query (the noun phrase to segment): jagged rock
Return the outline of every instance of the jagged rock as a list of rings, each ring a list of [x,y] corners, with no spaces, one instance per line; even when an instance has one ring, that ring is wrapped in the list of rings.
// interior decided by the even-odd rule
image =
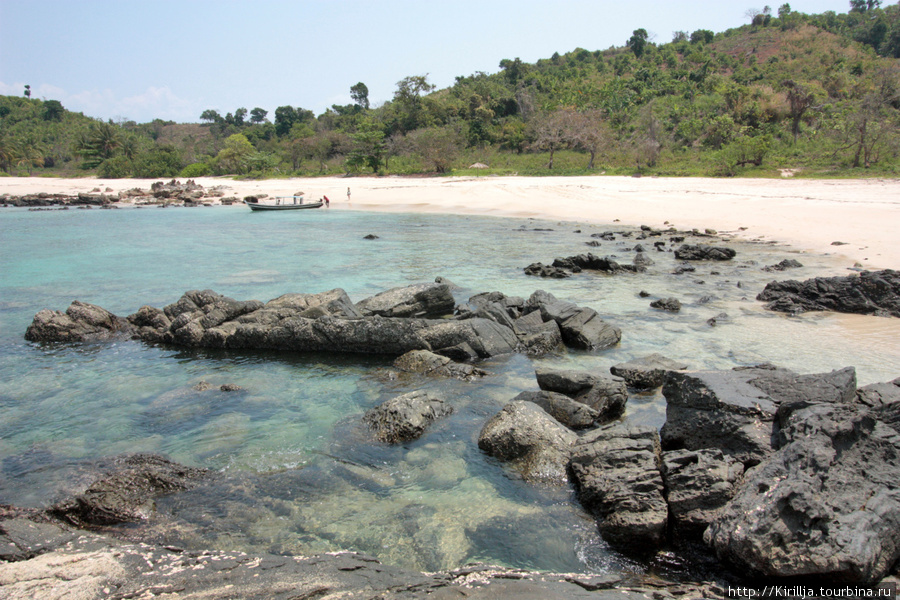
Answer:
[[[132,328],[126,320],[113,314],[98,306],[75,300],[64,313],[45,309],[36,314],[31,325],[26,330],[25,339],[30,341],[75,342],[95,341],[119,337],[129,337],[132,333]]]
[[[427,350],[412,350],[397,358],[394,362],[394,366],[403,371],[438,377],[447,377],[465,380],[473,380],[485,376],[487,372],[472,365],[455,362],[448,357],[436,354]]]
[[[645,357],[612,366],[609,370],[612,374],[625,380],[628,386],[640,389],[652,389],[661,386],[664,382],[668,371],[683,371],[688,369],[687,365],[667,358],[657,353]]]
[[[395,397],[368,411],[364,416],[364,421],[372,430],[380,441],[391,444],[411,441],[419,438],[434,421],[452,413],[452,407],[446,405],[443,400],[435,397],[424,391],[418,390],[399,396]]]
[[[748,473],[745,482],[732,500],[707,529],[704,538],[720,558],[759,575],[770,577],[815,577],[820,581],[847,584],[874,584],[886,575],[900,557],[900,483],[900,404],[894,403],[875,409],[844,404],[818,403],[791,412],[782,423],[784,445],[763,463]]]
[[[524,271],[526,275],[538,276],[548,278],[566,278],[571,276],[570,272],[564,269],[554,266],[539,263],[533,263],[524,268]]]
[[[802,268],[803,266],[800,262],[794,259],[785,259],[776,264],[767,266],[762,269],[768,272],[782,271],[795,268]]]
[[[579,500],[598,520],[598,527],[604,539],[617,549],[633,554],[657,551],[665,541],[668,511],[663,494],[663,483],[660,471],[660,449],[658,432],[651,428],[633,428],[617,422],[584,434],[572,449],[569,472],[576,487]]]
[[[855,369],[851,367],[823,374],[799,375],[791,371],[768,366],[721,371],[668,372],[662,391],[667,401],[666,421],[660,432],[663,448],[667,450],[679,449],[698,450],[705,448],[717,448],[741,462],[747,467],[758,464],[772,453],[775,432],[774,421],[776,412],[781,405],[813,401],[817,402],[848,403],[855,399],[856,391]]]
[[[677,260],[714,260],[719,261],[730,260],[736,256],[736,252],[733,249],[725,247],[717,247],[699,244],[694,245],[684,244],[676,250],[674,254]]]
[[[154,509],[153,499],[161,495],[188,489],[208,474],[206,469],[193,468],[175,463],[157,455],[140,453],[114,457],[112,471],[96,480],[84,492],[51,507],[48,512],[58,518],[78,526],[91,525],[105,525],[146,520]]]
[[[595,421],[604,422],[619,417],[624,411],[628,397],[626,384],[623,379],[597,376],[579,371],[546,369],[537,369],[536,373],[537,383],[542,390],[562,393],[587,406],[596,411]]]
[[[601,350],[617,345],[621,340],[621,330],[603,321],[595,310],[563,301],[558,301],[547,304],[543,304],[540,308],[542,319],[546,321],[553,320],[559,325],[563,340],[566,345],[577,349],[592,350]]]
[[[884,382],[872,384],[862,387],[857,390],[857,400],[862,404],[871,407],[876,407],[897,402],[900,402],[900,377],[890,382]]]
[[[637,269],[642,271],[646,269],[646,267],[650,266],[654,264],[654,261],[642,250],[636,253],[633,259],[633,264]]]
[[[570,448],[577,438],[576,434],[561,424],[533,402],[514,401],[505,405],[503,409],[486,423],[480,432],[478,443],[480,449],[501,461],[507,462],[528,481],[561,485],[566,482],[566,465],[568,461]]]
[[[545,391],[524,391],[516,396],[512,401],[526,401],[534,403],[540,407],[552,417],[562,424],[572,429],[583,429],[593,426],[601,416],[596,410],[563,394]]]
[[[357,310],[355,306],[343,289],[337,288],[332,290],[315,294],[305,294],[295,293],[285,294],[267,302],[263,308],[268,309],[276,309],[288,308],[298,312],[300,316],[315,318],[310,311],[317,308],[322,309],[325,314],[342,317],[353,318],[358,318],[363,316],[361,312]]]
[[[662,474],[665,485],[673,535],[678,541],[700,541],[707,526],[735,494],[744,472],[743,464],[715,449],[704,449],[699,451],[677,450],[662,453]]]
[[[793,280],[769,283],[756,299],[767,303],[766,308],[773,311],[793,313],[828,310],[849,313],[900,317],[900,271],[890,270],[884,270],[873,272],[867,271],[843,277],[820,277],[800,282]]]
[[[393,288],[357,303],[356,308],[365,316],[371,316],[375,315],[387,317],[413,318],[429,318],[445,316],[452,314],[455,303],[448,284],[426,283],[403,287]]]
[[[679,312],[681,309],[681,303],[678,299],[670,297],[671,298],[659,299],[650,303],[650,306],[657,309],[672,312]]]

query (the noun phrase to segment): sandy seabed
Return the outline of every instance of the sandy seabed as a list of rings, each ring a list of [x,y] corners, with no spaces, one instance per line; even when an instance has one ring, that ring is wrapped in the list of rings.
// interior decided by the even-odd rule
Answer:
[[[466,214],[505,217],[553,219],[578,223],[644,225],[656,228],[709,229],[736,234],[743,238],[789,245],[799,250],[827,254],[870,269],[900,268],[900,246],[893,238],[900,229],[900,180],[886,179],[846,180],[673,178],[588,176],[584,177],[503,177],[335,177],[242,181],[213,177],[196,178],[196,182],[206,188],[221,186],[228,197],[265,194],[282,197],[303,191],[308,199],[330,198],[330,210],[353,210]],[[133,188],[147,189],[155,180],[112,179],[1,178],[0,194],[73,193],[111,189],[118,192]]]

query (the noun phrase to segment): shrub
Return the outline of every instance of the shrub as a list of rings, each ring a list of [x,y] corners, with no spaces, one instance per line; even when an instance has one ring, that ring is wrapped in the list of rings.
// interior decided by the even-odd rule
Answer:
[[[107,178],[111,179],[120,178],[126,178],[131,176],[133,167],[131,161],[127,158],[123,156],[116,156],[102,162],[98,170],[98,175],[102,178]]]
[[[209,175],[211,171],[210,167],[207,163],[201,162],[190,164],[184,167],[179,174],[179,177],[188,178],[200,177]]]

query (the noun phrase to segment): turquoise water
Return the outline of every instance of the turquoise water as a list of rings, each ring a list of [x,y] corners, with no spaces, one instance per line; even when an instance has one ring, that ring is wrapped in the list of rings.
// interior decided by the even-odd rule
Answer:
[[[807,266],[777,278],[802,278],[838,272],[833,258],[799,255],[786,248],[750,243],[735,244],[739,257],[729,264],[697,265],[697,272],[675,277],[672,253],[649,253],[657,262],[646,275],[580,275],[564,280],[542,280],[523,275],[524,265],[583,252],[614,254],[629,263],[635,239],[622,238],[588,249],[589,234],[621,227],[442,215],[384,214],[332,210],[286,214],[252,214],[243,207],[216,208],[31,211],[4,208],[0,218],[0,502],[41,507],[77,488],[87,475],[84,465],[95,458],[133,451],[160,452],[179,462],[211,469],[217,476],[199,489],[162,500],[145,533],[190,547],[298,553],[351,549],[370,553],[388,562],[426,570],[454,567],[477,560],[525,568],[565,571],[640,570],[644,568],[610,552],[597,536],[593,521],[572,500],[572,490],[531,487],[478,450],[476,440],[483,423],[520,390],[536,389],[533,372],[538,365],[591,370],[603,375],[615,363],[657,352],[699,368],[722,368],[768,361],[806,373],[856,366],[861,385],[900,376],[900,320],[821,314],[793,318],[765,312],[753,298],[773,276],[760,268],[791,256]],[[532,361],[522,356],[497,357],[481,365],[493,374],[479,383],[387,377],[390,357],[196,351],[124,341],[78,345],[43,345],[24,342],[23,335],[34,314],[42,308],[63,310],[76,298],[127,316],[145,304],[161,307],[177,300],[185,290],[208,288],[238,299],[267,300],[289,292],[319,292],[341,286],[355,301],[392,287],[433,280],[440,275],[459,284],[458,302],[484,290],[528,297],[536,288],[593,308],[624,330],[620,347],[599,353],[575,353]],[[453,405],[456,411],[417,441],[392,448],[372,443],[358,425],[364,411],[394,395],[418,388],[434,389]],[[657,393],[631,397],[626,418],[659,427],[664,420],[665,400]],[[677,315],[648,308],[653,297],[678,297],[685,306]],[[228,382],[241,386],[242,392],[220,392],[217,387]],[[193,389],[201,380],[215,385],[206,392]],[[713,328],[707,318],[728,314]]]

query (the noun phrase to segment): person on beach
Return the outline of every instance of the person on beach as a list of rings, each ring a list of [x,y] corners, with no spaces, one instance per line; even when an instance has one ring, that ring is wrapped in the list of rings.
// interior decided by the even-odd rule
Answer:
[[[330,202],[327,196],[323,196],[326,207],[327,209],[330,205]]]
[[[351,192],[349,186],[347,189],[347,199],[348,203],[350,202]]]

